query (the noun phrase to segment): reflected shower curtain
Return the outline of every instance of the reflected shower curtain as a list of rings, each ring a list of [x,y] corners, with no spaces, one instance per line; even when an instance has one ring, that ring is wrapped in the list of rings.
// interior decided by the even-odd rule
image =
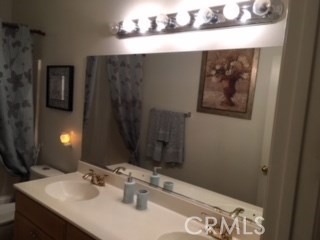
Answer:
[[[111,100],[114,113],[119,126],[121,135],[125,143],[131,154],[131,157],[128,162],[139,166],[139,142],[141,118],[141,88],[143,76],[143,55],[121,55],[119,56],[110,56],[108,59],[107,69],[111,92]]]
[[[84,116],[83,121],[84,127],[86,126],[89,118],[91,109],[92,109],[92,105],[94,96],[94,92],[96,81],[98,58],[97,56],[90,56],[88,57],[87,58],[86,76],[85,85],[85,90],[84,109]]]
[[[82,138],[82,150],[81,159],[84,161],[88,161],[96,165],[104,167],[110,164],[111,159],[110,158],[109,144],[113,140],[108,138],[110,133],[109,128],[110,123],[109,119],[113,119],[110,94],[107,77],[107,57],[103,56],[98,57],[96,56],[91,56],[87,58],[87,63],[85,85],[85,92],[84,113]]]
[[[32,40],[30,35],[30,31],[27,27],[11,28],[2,27],[1,20],[0,22],[0,113],[0,162],[9,173],[16,176],[19,176],[24,179],[28,178],[30,166],[33,164],[34,144],[34,123],[32,73]]]

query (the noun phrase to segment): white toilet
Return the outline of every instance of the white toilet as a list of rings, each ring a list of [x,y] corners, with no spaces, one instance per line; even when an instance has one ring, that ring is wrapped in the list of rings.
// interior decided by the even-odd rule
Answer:
[[[8,203],[4,204],[0,204],[0,239],[3,240],[12,240],[13,238],[13,223],[14,219],[15,203]],[[42,178],[56,176],[64,174],[64,173],[60,171],[45,165],[39,165],[31,167],[30,172],[30,180],[40,179]]]

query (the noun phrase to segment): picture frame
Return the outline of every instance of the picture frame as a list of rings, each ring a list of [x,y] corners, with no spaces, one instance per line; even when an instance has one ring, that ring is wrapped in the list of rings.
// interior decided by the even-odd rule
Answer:
[[[202,53],[202,58],[200,79],[197,110],[199,112],[214,114],[250,120],[252,115],[258,65],[260,49],[256,48],[249,48],[247,49],[237,49],[210,51],[206,51]]]
[[[46,101],[46,107],[53,108],[65,111],[73,111],[73,96],[74,66],[68,65],[51,65],[47,67],[47,78]]]

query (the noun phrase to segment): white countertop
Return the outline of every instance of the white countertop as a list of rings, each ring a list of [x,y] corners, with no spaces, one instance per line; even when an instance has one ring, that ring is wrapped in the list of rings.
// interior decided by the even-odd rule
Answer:
[[[83,181],[81,172],[76,172],[59,176],[21,183],[14,185],[17,189],[44,206],[50,210],[94,237],[98,239],[115,240],[157,240],[162,234],[170,232],[185,231],[184,228],[186,217],[173,211],[156,204],[150,201],[148,203],[148,209],[143,211],[136,210],[134,204],[129,205],[122,203],[122,197],[123,191],[120,189],[108,184],[104,187],[96,187],[99,191],[99,195],[93,199],[81,201],[59,201],[49,196],[45,191],[45,187],[49,184],[57,181],[70,180],[79,180]],[[194,223],[196,228],[200,230],[200,226]]]

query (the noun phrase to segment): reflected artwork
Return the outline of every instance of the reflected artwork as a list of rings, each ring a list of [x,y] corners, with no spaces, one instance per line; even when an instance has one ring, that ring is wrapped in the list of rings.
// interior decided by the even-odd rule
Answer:
[[[235,49],[231,50],[209,51],[203,52],[201,72],[197,112],[202,112],[229,116],[247,119],[251,119],[252,108],[253,104],[255,86],[259,53],[259,49],[252,49]]]

